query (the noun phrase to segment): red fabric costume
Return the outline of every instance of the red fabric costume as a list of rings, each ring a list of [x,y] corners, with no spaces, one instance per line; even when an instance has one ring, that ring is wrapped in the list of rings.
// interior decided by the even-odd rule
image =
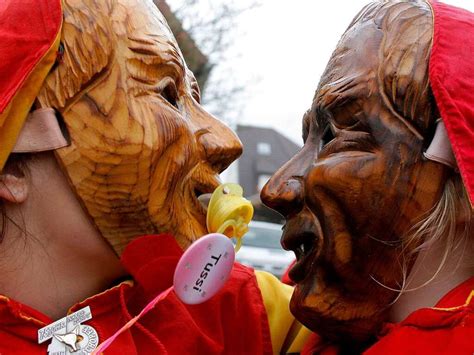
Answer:
[[[173,292],[128,331],[118,337],[104,353],[115,354],[264,354],[272,354],[272,348],[266,312],[253,270],[247,268],[239,264],[235,264],[230,279],[222,290],[210,300],[200,305],[188,306],[179,301]],[[122,256],[123,263],[136,282],[125,282],[73,306],[69,312],[74,312],[86,306],[90,306],[93,318],[83,324],[94,327],[102,341],[109,337],[135,315],[157,294],[172,285],[174,269],[182,253],[172,236],[166,235],[141,237],[129,244]],[[0,297],[0,354],[46,354],[49,341],[38,346],[38,330],[54,321],[39,312],[6,297]]]
[[[472,355],[474,351],[474,276],[448,293],[432,308],[423,308],[412,313],[403,321],[397,324],[386,324],[378,342],[368,349],[364,354],[369,355],[404,354],[467,354]],[[319,336],[313,334],[302,352],[303,355],[317,354],[326,355],[334,355],[339,353],[337,347],[325,345]]]
[[[368,355],[388,354],[474,354],[474,276],[454,289],[446,295],[432,308],[426,308],[415,311],[399,324],[387,325],[383,335],[379,341],[364,353]]]

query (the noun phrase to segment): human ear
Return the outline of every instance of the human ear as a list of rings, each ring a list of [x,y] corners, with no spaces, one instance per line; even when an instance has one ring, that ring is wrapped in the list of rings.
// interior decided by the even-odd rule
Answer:
[[[0,175],[0,199],[13,203],[21,203],[25,201],[28,195],[28,185],[25,176],[17,176],[9,173],[5,173]]]

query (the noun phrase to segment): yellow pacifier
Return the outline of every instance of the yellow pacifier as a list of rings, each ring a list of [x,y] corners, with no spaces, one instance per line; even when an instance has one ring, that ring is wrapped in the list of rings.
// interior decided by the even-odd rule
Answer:
[[[251,203],[243,197],[243,190],[240,185],[233,183],[227,183],[219,186],[213,193],[209,202],[207,213],[207,228],[209,233],[220,233],[225,235],[230,238],[236,238],[237,242],[234,250],[238,251],[241,245],[243,236],[248,230],[248,225],[253,216],[254,209]]]

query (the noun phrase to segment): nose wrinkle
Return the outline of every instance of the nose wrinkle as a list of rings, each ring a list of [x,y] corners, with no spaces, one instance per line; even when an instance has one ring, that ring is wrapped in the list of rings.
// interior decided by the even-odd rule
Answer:
[[[240,141],[233,131],[219,120],[203,110],[197,110],[194,117],[194,123],[200,126],[194,133],[198,143],[202,146],[205,160],[214,168],[216,172],[221,172],[242,154],[242,145]]]
[[[263,202],[268,206],[285,216],[289,215],[290,213],[297,213],[303,208],[304,194],[304,189],[303,178],[298,176],[292,176],[288,178],[283,177],[279,178],[276,174],[269,182],[262,191],[261,196]]]
[[[197,129],[194,133],[194,135],[199,142],[200,138],[200,137],[206,134],[210,133],[210,127],[204,127],[206,128],[201,128]]]
[[[230,135],[224,134],[227,139],[222,139],[211,133],[204,138],[200,140],[204,150],[206,159],[215,170],[219,172],[223,171],[225,169],[242,154],[242,146],[239,140],[234,138]]]

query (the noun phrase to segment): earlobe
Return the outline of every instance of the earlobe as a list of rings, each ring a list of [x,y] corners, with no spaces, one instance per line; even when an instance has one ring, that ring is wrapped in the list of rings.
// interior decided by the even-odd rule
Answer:
[[[28,185],[25,177],[23,176],[19,177],[11,174],[6,173],[0,175],[0,199],[13,203],[21,203],[25,201],[28,195]]]

